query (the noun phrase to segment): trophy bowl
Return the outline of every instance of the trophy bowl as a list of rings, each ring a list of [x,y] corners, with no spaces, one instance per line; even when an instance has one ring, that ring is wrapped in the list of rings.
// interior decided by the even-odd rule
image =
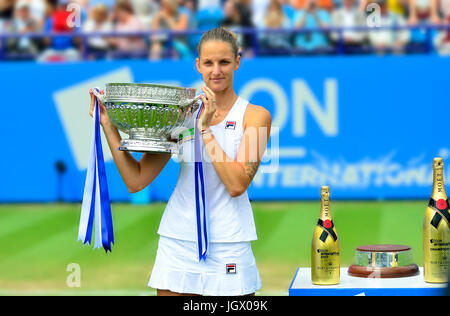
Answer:
[[[171,141],[171,135],[179,136],[175,133],[184,129],[186,124],[192,117],[199,105],[199,96],[195,97],[195,89],[156,84],[114,83],[107,83],[104,95],[94,92],[97,98],[105,105],[108,116],[114,125],[121,131],[129,135],[129,139],[122,140],[120,145],[119,150],[142,152],[163,153],[177,153],[178,149],[176,141]]]

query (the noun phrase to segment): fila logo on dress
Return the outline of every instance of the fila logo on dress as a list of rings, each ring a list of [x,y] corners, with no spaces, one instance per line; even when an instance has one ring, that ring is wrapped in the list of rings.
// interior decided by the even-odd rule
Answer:
[[[230,129],[235,130],[236,125],[236,121],[227,121],[225,125],[225,129]]]
[[[236,274],[236,264],[226,264],[226,273],[229,274]]]

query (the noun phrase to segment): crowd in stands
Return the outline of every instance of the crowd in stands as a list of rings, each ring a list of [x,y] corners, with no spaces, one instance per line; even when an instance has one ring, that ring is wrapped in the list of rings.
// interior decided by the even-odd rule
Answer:
[[[390,53],[399,54],[424,50],[445,54],[450,53],[450,29],[444,27],[450,24],[450,0],[0,0],[0,57],[19,58],[35,58],[41,61],[76,60],[83,58],[92,59],[121,57],[158,59],[165,58],[193,59],[202,31],[223,25],[237,34],[244,55],[287,54],[375,53],[380,54]],[[382,26],[379,30],[367,27]]]

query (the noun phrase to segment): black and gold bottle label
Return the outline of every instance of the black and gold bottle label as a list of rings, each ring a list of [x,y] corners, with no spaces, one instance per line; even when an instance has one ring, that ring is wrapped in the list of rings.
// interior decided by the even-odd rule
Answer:
[[[323,227],[323,231],[319,238],[322,242],[325,242],[329,235],[332,239],[334,240],[332,241],[337,241],[338,238],[335,232],[334,231],[334,224],[332,220],[326,220],[324,221],[320,219],[318,220],[318,224],[322,229]]]
[[[450,216],[449,209],[450,209],[449,205],[449,201],[444,199],[435,200],[431,198],[428,206],[433,209],[435,213],[431,220],[430,224],[437,229],[439,225],[442,220],[445,220],[450,227]]]

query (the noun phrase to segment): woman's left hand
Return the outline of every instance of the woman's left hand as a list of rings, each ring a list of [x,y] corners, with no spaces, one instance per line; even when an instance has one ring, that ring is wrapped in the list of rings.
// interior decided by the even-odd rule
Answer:
[[[214,92],[209,88],[205,86],[202,86],[202,91],[205,93],[200,95],[200,97],[202,100],[204,109],[203,110],[199,118],[198,123],[198,128],[201,130],[209,127],[213,118],[217,108],[216,105],[216,97]]]

